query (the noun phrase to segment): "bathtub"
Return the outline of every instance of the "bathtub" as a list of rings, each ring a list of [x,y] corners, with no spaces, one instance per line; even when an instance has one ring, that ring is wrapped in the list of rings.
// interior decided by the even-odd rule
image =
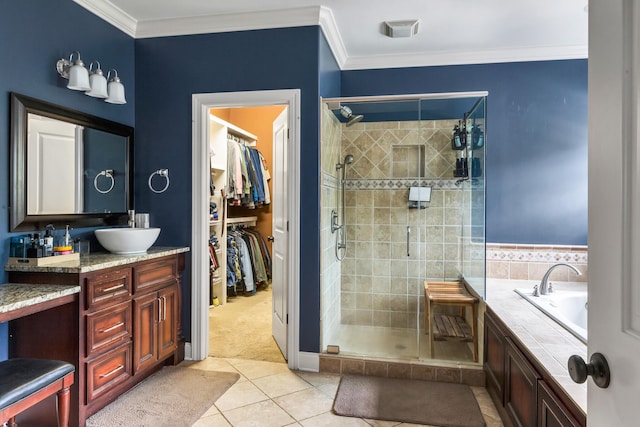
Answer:
[[[587,344],[587,313],[588,307],[586,291],[557,290],[547,295],[543,295],[536,297],[532,295],[532,290],[530,289],[515,289],[514,291],[570,332],[584,343]]]

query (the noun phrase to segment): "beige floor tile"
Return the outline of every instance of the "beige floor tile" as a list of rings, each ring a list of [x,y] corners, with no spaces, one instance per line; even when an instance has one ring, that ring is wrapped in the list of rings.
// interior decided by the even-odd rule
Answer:
[[[311,388],[275,398],[273,400],[296,420],[301,420],[315,416],[331,410],[333,404],[333,400],[317,389]]]
[[[242,375],[230,362],[225,359],[212,357],[208,357],[203,360],[192,362],[183,362],[184,365],[188,363],[187,367],[192,368],[203,370],[221,372],[229,372],[238,373]]]
[[[271,400],[260,402],[240,408],[224,412],[225,418],[235,427],[247,427],[251,426],[262,427],[280,427],[296,422],[293,418]]]
[[[334,399],[337,392],[338,386],[338,384],[327,384],[319,386],[316,388],[325,394],[332,399]]]
[[[269,398],[252,383],[248,381],[243,382],[238,382],[231,387],[214,403],[220,412],[223,412],[265,400]]]
[[[267,395],[272,398],[296,392],[302,390],[311,388],[311,385],[292,372],[287,371],[282,373],[263,377],[252,380],[255,385]]]
[[[197,422],[192,425],[192,427],[231,427],[231,424],[226,420],[222,414],[216,414],[211,416],[200,418]]]
[[[368,424],[374,427],[395,427],[401,425],[401,423],[393,421],[386,421],[378,420],[364,419]]]
[[[286,363],[281,363],[234,359],[225,359],[243,375],[252,380],[263,377],[285,372],[290,372]]]
[[[341,376],[338,374],[309,372],[303,371],[295,371],[296,374],[311,384],[316,387],[324,385],[338,385],[340,381]]]
[[[346,417],[338,416],[330,412],[328,412],[299,422],[305,427],[369,427],[371,426],[360,418]]]
[[[201,418],[203,418],[221,413],[215,405],[212,405],[202,416]]]

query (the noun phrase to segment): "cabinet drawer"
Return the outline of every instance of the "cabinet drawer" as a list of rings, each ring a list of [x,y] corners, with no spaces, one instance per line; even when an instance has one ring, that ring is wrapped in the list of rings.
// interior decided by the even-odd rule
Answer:
[[[177,264],[175,256],[167,258],[146,262],[141,264],[134,269],[134,293],[137,293],[154,289],[165,286],[177,280]]]
[[[86,371],[87,377],[87,403],[88,403],[106,393],[131,377],[131,344],[130,342],[109,352],[88,363]]]
[[[123,341],[127,341],[131,339],[132,331],[132,319],[131,302],[127,301],[97,312],[89,314],[87,316],[86,352],[88,357],[106,349]]]
[[[86,278],[86,299],[87,309],[95,308],[126,299],[131,296],[131,268],[119,269],[110,270],[104,273]]]

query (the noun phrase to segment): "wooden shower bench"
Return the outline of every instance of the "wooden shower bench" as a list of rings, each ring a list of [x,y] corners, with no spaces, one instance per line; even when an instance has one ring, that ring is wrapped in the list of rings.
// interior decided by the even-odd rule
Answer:
[[[425,301],[425,326],[426,332],[429,336],[430,352],[431,359],[434,355],[434,341],[448,341],[473,342],[473,360],[478,362],[478,341],[477,316],[478,298],[471,294],[462,282],[432,282],[424,281]],[[459,307],[460,311],[458,315],[436,313],[434,309],[436,305],[454,307]],[[469,307],[471,311],[471,326],[466,322],[466,311]]]

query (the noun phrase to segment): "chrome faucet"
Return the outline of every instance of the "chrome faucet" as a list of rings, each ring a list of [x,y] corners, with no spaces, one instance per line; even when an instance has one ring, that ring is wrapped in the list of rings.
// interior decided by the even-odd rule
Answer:
[[[561,266],[565,266],[571,268],[579,277],[582,273],[575,267],[569,264],[563,263],[559,263],[552,266],[547,270],[542,279],[539,286],[534,287],[533,295],[535,296],[546,295],[551,292],[552,292],[551,285],[549,282],[549,278],[553,270]]]
[[[135,223],[135,211],[133,210],[128,210],[128,218],[129,216],[128,223],[128,227],[131,228],[135,228],[136,224]]]

